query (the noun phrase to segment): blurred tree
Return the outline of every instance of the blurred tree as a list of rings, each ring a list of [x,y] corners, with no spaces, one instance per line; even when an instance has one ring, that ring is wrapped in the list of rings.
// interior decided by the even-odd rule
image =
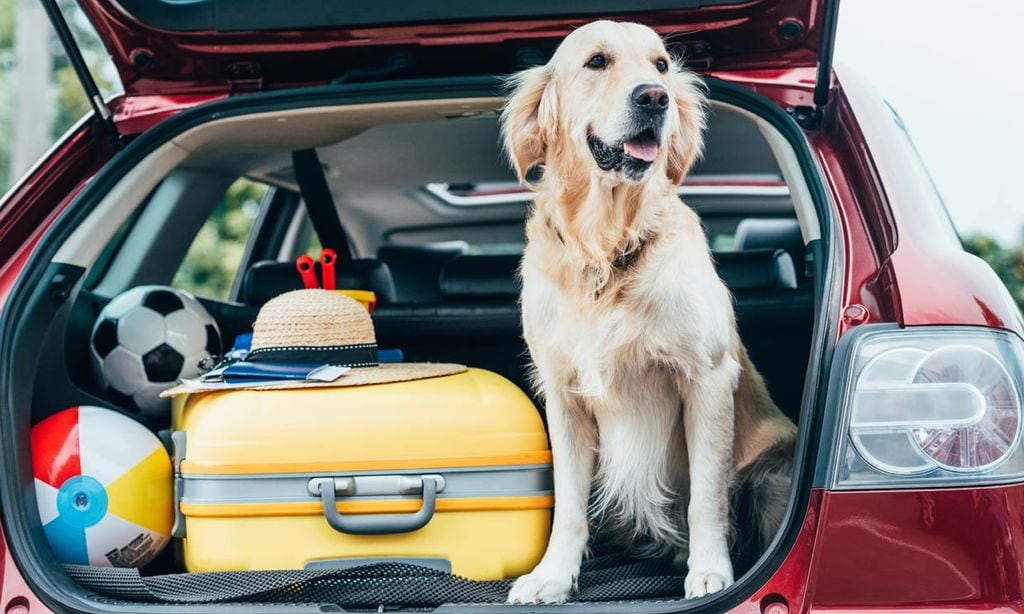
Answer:
[[[10,160],[9,144],[11,139],[10,130],[10,114],[12,102],[12,82],[10,74],[13,63],[13,42],[14,0],[0,0],[0,194],[4,193],[10,182],[9,174]]]
[[[55,105],[53,113],[50,133],[54,142],[80,119],[92,110],[78,78],[62,49],[55,41],[54,46],[55,50],[53,64],[52,86],[55,91]],[[59,0],[59,4],[74,38],[101,93],[106,97],[120,90],[120,86],[111,76],[112,66],[102,42],[75,0]]]
[[[11,49],[13,42],[14,0],[0,0],[0,50]]]
[[[966,250],[978,256],[986,261],[993,269],[1009,290],[1015,301],[1024,309],[1024,242],[1012,247],[1004,248],[995,240],[990,237],[982,235],[975,235],[966,238],[964,242]]]
[[[227,299],[242,259],[247,240],[269,186],[242,178],[233,183],[226,192],[222,201],[216,206],[211,215],[194,239],[172,283],[197,295],[223,300]]]
[[[64,56],[56,57],[52,84],[56,91],[56,103],[51,123],[50,137],[55,141],[80,119],[86,114],[91,112],[91,108],[76,74]],[[92,72],[101,91],[110,88],[110,82],[100,77],[100,73],[94,65]]]
[[[48,148],[52,142],[50,132],[52,111],[48,103],[53,61],[51,50],[51,32],[45,8],[39,0],[16,0],[14,10],[13,51],[13,64],[9,78],[12,84],[10,96],[13,100],[10,115],[9,172],[13,180],[29,169]]]
[[[53,141],[57,139],[91,109],[77,78],[45,18],[15,27],[19,1],[34,7],[37,0],[0,0],[0,195],[4,192],[20,173]],[[42,131],[41,143],[17,156],[12,156],[13,125],[27,120],[16,120],[16,94],[24,88],[15,88],[16,78],[14,74],[16,66],[15,42],[19,32],[26,32],[29,40],[47,50],[48,96],[36,91],[30,95],[31,103],[22,107],[22,116],[29,118],[30,125]],[[71,31],[102,93],[106,96],[118,91],[120,87],[105,49],[75,0],[58,0]],[[51,104],[48,114],[39,114],[40,105]]]

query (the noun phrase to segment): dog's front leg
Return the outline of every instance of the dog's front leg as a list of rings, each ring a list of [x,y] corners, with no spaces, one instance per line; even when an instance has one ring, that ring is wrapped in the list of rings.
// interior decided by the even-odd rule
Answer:
[[[574,586],[589,536],[588,503],[596,451],[596,428],[592,419],[580,406],[577,399],[567,398],[564,390],[547,390],[546,412],[553,457],[555,506],[551,533],[547,549],[541,561],[532,572],[517,579],[510,591],[508,599],[509,603],[560,603],[566,600]]]
[[[727,356],[711,370],[680,384],[684,405],[684,427],[689,460],[690,496],[687,514],[689,535],[688,570],[684,585],[686,598],[694,598],[721,590],[733,583],[733,571],[728,544],[730,528],[729,493],[733,471],[734,425],[734,392],[740,368],[739,363]]]

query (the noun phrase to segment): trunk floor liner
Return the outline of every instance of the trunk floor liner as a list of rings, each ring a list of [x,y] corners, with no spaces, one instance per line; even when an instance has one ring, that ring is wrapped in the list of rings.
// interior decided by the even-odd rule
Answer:
[[[403,563],[378,563],[349,569],[247,571],[143,576],[134,568],[105,568],[70,565],[65,566],[68,576],[82,587],[105,597],[134,602],[186,604],[215,604],[224,603],[335,604],[343,607],[374,608],[380,606],[435,607],[448,603],[500,603],[505,601],[512,581],[475,581],[429,568]],[[638,559],[619,554],[610,554],[585,560],[572,601],[594,602],[682,597],[685,571],[673,565],[670,559]]]

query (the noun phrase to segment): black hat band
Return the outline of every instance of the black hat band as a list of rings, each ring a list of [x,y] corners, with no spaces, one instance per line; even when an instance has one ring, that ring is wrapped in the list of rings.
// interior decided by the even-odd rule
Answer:
[[[357,367],[371,367],[378,366],[378,346],[374,343],[364,344],[338,345],[332,346],[286,346],[261,348],[251,351],[245,359],[246,361],[303,364],[327,364],[336,366]]]

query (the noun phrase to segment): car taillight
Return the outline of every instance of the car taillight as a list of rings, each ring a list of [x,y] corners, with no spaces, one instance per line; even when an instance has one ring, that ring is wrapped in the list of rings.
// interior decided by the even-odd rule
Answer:
[[[837,489],[949,486],[1024,480],[1024,447],[1019,445],[1022,431],[1024,400],[1024,343],[1012,333],[990,329],[957,327],[930,327],[870,332],[859,337],[850,356],[842,414],[842,427],[832,484]]]

